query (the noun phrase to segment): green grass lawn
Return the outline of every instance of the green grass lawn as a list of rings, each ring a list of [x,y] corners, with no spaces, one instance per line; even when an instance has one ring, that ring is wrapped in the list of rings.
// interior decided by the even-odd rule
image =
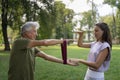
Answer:
[[[37,56],[36,61],[35,78],[35,80],[83,80],[84,78],[85,73],[87,68],[85,65],[81,64],[78,66],[71,66],[55,63],[44,60],[45,59],[39,58]],[[120,57],[119,59],[120,53],[120,46],[116,45],[114,47],[113,45],[112,55],[111,64],[109,69],[106,73],[105,71],[105,80],[119,80],[120,78]],[[7,80],[7,75],[9,59],[9,53],[11,52],[8,52],[0,51],[0,80]],[[68,46],[68,58],[80,58],[87,59],[87,56],[89,52],[89,49],[79,48],[76,46]],[[59,58],[61,58],[61,55],[60,46],[52,46],[48,47],[41,47],[41,50],[47,53],[48,54],[55,56]]]

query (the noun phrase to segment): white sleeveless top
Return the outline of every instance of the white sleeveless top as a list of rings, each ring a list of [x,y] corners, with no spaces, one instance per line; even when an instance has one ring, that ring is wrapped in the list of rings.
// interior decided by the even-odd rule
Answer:
[[[90,52],[88,57],[88,61],[95,62],[98,55],[99,55],[100,51],[104,50],[102,49],[108,48],[109,50],[108,57],[107,55],[106,59],[97,71],[99,72],[103,72],[107,70],[108,70],[110,63],[111,56],[111,52],[110,45],[106,42],[101,43],[103,42],[93,42],[92,41],[91,46]]]

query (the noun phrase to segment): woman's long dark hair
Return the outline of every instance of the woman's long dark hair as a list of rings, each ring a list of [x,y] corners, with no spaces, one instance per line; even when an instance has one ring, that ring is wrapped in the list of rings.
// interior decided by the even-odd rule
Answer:
[[[106,23],[102,22],[103,23],[98,23],[94,25],[98,27],[103,31],[102,40],[102,42],[106,41],[106,43],[107,41],[112,48],[112,40],[109,27],[108,26]]]

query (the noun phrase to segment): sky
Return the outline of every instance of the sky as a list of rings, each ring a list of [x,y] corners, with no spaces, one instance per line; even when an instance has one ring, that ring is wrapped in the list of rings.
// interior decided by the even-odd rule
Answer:
[[[55,0],[58,1],[62,1],[65,5],[66,3],[66,8],[68,8],[73,9],[75,13],[80,13],[86,11],[91,10],[91,4],[89,4],[88,5],[87,0],[73,0],[72,4],[70,1],[71,0]],[[112,10],[111,6],[110,6],[106,4],[102,4],[104,0],[93,0],[95,4],[97,4],[97,6],[98,12],[100,16],[104,16],[107,15],[112,14]],[[78,15],[74,16],[74,17],[73,21],[77,21],[81,19],[81,16]],[[77,23],[76,27],[79,27],[80,23]],[[115,13],[115,8],[114,11]],[[92,0],[91,0],[91,1],[92,1]]]
[[[87,0],[74,0],[71,4],[70,0],[62,0],[63,2],[64,3],[65,3],[67,8],[73,9],[75,12],[76,13],[78,13],[90,10],[91,8],[90,4],[87,4]],[[93,0],[95,4],[99,5],[98,6],[97,9],[98,7],[98,13],[101,15],[99,16],[104,16],[112,13],[112,9],[109,5],[105,4],[104,5],[102,4],[103,0]]]

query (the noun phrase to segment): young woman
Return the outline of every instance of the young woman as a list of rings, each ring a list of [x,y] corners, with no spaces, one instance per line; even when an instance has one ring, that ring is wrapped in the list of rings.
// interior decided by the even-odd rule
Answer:
[[[95,26],[94,31],[94,35],[96,39],[96,41],[89,43],[83,43],[82,39],[83,35],[83,33],[84,32],[80,31],[75,32],[79,34],[78,45],[79,47],[90,48],[90,53],[89,51],[88,59],[87,61],[82,59],[71,59],[71,61],[81,63],[89,67],[88,68],[88,69],[85,76],[84,80],[104,80],[104,73],[107,69],[108,70],[110,62],[111,56],[112,42],[109,28],[107,24],[105,23],[97,23]]]

